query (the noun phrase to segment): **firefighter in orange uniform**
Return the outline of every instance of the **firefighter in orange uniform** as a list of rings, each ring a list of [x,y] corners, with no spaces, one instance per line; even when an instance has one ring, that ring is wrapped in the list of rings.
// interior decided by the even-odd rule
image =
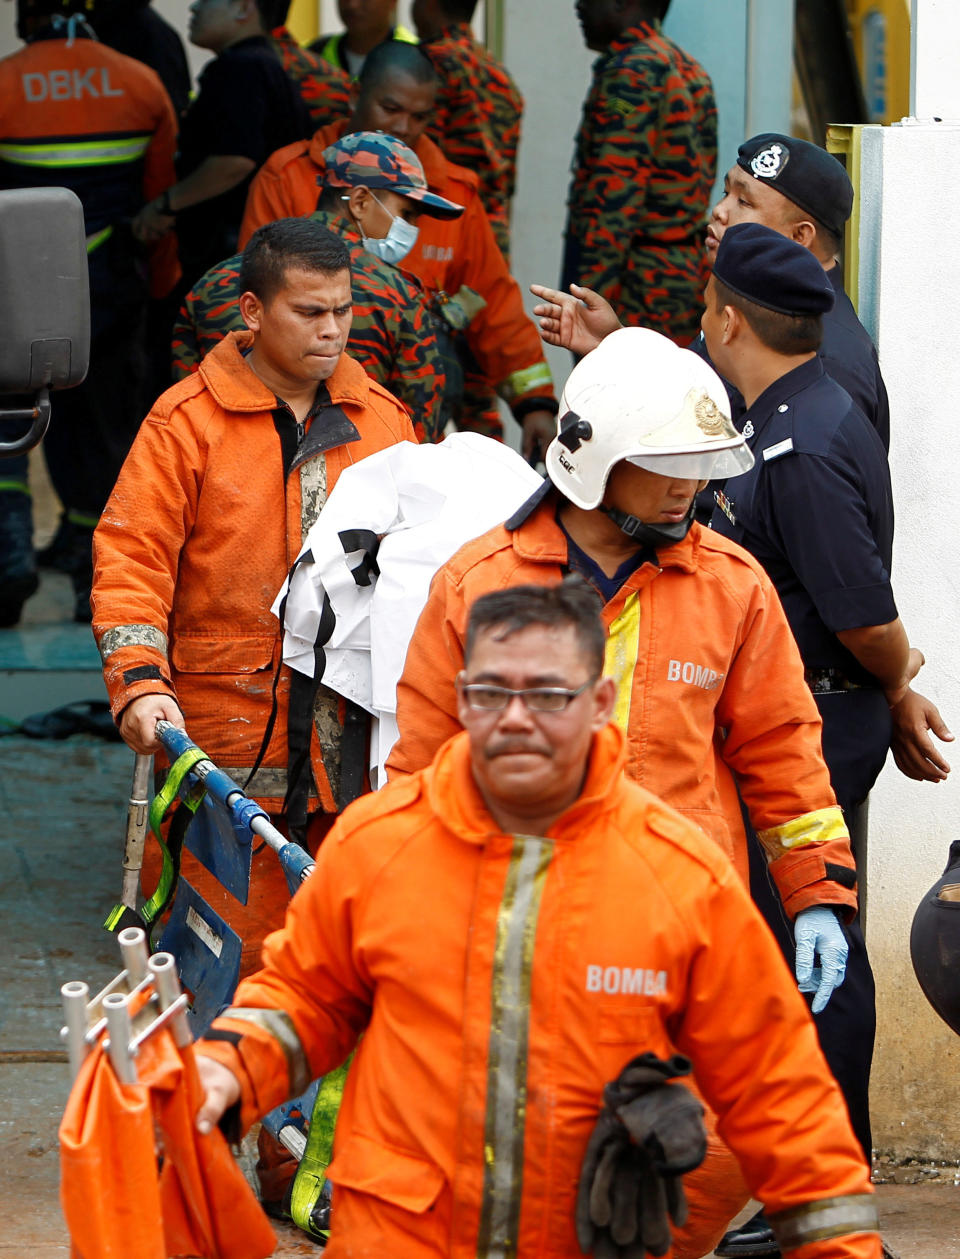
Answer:
[[[309,679],[309,689],[280,662],[280,631],[269,606],[341,471],[371,453],[415,436],[406,410],[344,352],[351,319],[350,256],[344,241],[318,224],[300,220],[270,225],[254,238],[243,257],[241,310],[249,332],[233,332],[203,359],[198,370],[162,395],[143,424],[95,534],[94,626],[111,706],[123,737],[138,753],[158,750],[154,726],[160,717],[184,725],[215,762],[242,784],[255,769],[246,791],[274,815],[282,810],[292,831],[315,849],[343,801],[361,787],[368,757],[364,745],[349,752],[342,728],[346,701]],[[245,941],[241,973],[255,965],[263,935],[278,924],[289,893],[279,865],[268,851],[254,856],[249,903],[243,908],[192,857],[183,859],[187,878]],[[271,694],[275,683],[275,719],[271,722]],[[145,881],[158,871],[145,863]]]
[[[97,3],[80,0],[18,0],[18,29],[28,45],[0,62],[0,189],[66,185],[83,202],[91,294],[91,357],[88,377],[80,386],[54,395],[53,422],[43,445],[51,480],[64,509],[57,565],[70,572],[75,594],[74,620],[90,622],[91,536],[143,414],[145,373],[144,324],[148,296],[162,297],[172,289],[178,277],[175,239],[170,235],[148,253],[132,240],[129,222],[142,203],[172,181],[176,126],[171,103],[158,76],[144,65],[99,43],[87,21],[97,22]],[[13,624],[19,616],[22,601],[37,585],[32,547],[30,502],[25,461],[4,471],[6,484],[0,492],[0,624]],[[12,570],[11,559],[22,554],[20,572]],[[19,593],[9,587],[19,577]]]
[[[456,702],[464,731],[447,743],[428,768],[350,806],[323,847],[314,873],[291,903],[284,929],[267,940],[262,971],[245,982],[198,1051],[206,1093],[197,1124],[205,1132],[230,1109],[242,1128],[357,1049],[346,1086],[329,1173],[336,1197],[329,1257],[400,1253],[407,1259],[513,1254],[519,1259],[576,1259],[597,1218],[576,1183],[597,1187],[585,1155],[592,1131],[610,1120],[609,1085],[642,1050],[663,1060],[678,1050],[692,1058],[698,1088],[716,1112],[751,1192],[767,1204],[785,1254],[801,1259],[881,1259],[869,1174],[801,999],[786,980],[779,952],[732,868],[700,830],[624,775],[625,738],[609,719],[617,701],[615,680],[603,676],[605,633],[593,592],[579,581],[497,591],[474,604]],[[685,1177],[689,1219],[658,1252],[685,1259],[703,1255],[726,1222],[726,1199],[705,1182],[706,1165]],[[657,1135],[671,1146],[677,1131],[664,1119]]]
[[[601,594],[609,633],[608,670],[618,682],[615,718],[627,735],[627,773],[684,814],[717,842],[748,882],[746,839],[733,778],[739,786],[797,938],[811,941],[824,960],[814,1010],[822,1009],[842,977],[847,946],[837,918],[850,919],[856,911],[855,872],[849,839],[820,751],[821,724],[792,634],[773,586],[753,556],[693,521],[693,500],[700,480],[753,464],[743,436],[731,425],[726,390],[713,369],[651,330],[620,329],[579,364],[564,387],[559,435],[546,452],[549,481],[511,520],[465,546],[438,571],[408,650],[398,693],[399,740],[386,762],[391,777],[421,769],[460,727],[454,679],[462,666],[467,608],[481,593],[523,582],[553,583],[575,570]],[[815,985],[804,960],[797,977],[808,990]]]
[[[281,148],[266,162],[251,185],[240,233],[241,246],[258,226],[281,217],[308,215],[316,208],[323,151],[348,131],[382,130],[405,142],[419,156],[431,191],[466,208],[457,222],[422,221],[419,239],[403,263],[443,304],[452,322],[463,329],[466,352],[475,365],[467,373],[462,427],[497,435],[500,429],[492,389],[510,405],[514,417],[523,426],[525,454],[540,440],[544,448],[555,432],[556,401],[552,381],[534,325],[524,309],[522,296],[497,245],[478,193],[477,176],[449,162],[425,134],[436,98],[438,77],[430,62],[416,46],[393,41],[381,45],[369,54],[359,81],[359,96],[352,118],[318,131],[311,140]]]

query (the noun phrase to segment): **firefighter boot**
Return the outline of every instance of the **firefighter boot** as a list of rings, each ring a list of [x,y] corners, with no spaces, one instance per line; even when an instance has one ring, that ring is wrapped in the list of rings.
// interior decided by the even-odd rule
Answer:
[[[730,1259],[766,1259],[781,1255],[773,1232],[762,1210],[738,1228],[727,1232],[716,1247],[715,1254]]]

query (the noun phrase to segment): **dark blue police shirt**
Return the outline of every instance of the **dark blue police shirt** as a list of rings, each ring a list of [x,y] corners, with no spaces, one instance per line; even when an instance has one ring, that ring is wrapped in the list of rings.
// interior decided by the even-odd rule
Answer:
[[[884,447],[878,435],[843,388],[827,375],[820,359],[815,357],[776,380],[745,413],[741,424],[757,463],[751,471],[728,480],[715,492],[716,504],[710,524],[720,533],[742,544],[765,568],[778,592],[807,669],[837,668],[855,680],[877,684],[836,637],[838,631],[888,623],[898,616],[890,580],[893,522],[891,483]]]
[[[835,306],[822,316],[822,341],[818,354],[829,376],[842,386],[879,434],[885,450],[889,449],[890,423],[888,396],[880,369],[877,353],[869,334],[861,323],[842,285],[842,271],[838,264],[826,272],[835,293]],[[744,401],[738,390],[728,382],[724,381],[730,402],[732,418],[737,427],[742,429],[745,407]],[[701,333],[688,347],[712,365]]]
[[[868,333],[860,321],[842,285],[842,272],[839,265],[835,265],[826,273],[835,291],[835,304],[832,310],[822,316],[823,337],[819,355],[829,376],[844,388],[879,434],[885,450],[889,449],[890,427],[889,402],[875,347]]]

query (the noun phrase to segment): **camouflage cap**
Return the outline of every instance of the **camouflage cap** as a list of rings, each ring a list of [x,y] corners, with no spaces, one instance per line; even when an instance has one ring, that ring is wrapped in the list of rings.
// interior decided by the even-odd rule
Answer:
[[[463,212],[463,207],[429,191],[421,163],[413,150],[396,138],[382,132],[361,131],[346,135],[324,151],[324,173],[318,181],[330,188],[350,188],[362,185],[372,189],[382,189],[405,196],[420,204],[427,215],[447,219],[458,218]]]

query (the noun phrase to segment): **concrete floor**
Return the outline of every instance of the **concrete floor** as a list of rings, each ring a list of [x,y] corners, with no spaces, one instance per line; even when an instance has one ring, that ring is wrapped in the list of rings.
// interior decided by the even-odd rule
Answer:
[[[68,1090],[68,1069],[59,1038],[59,985],[74,978],[101,985],[119,969],[117,946],[99,924],[118,896],[126,797],[129,793],[133,756],[125,747],[78,734],[62,742],[35,741],[8,734],[0,739],[0,946],[0,1259],[48,1259],[69,1254],[69,1242],[59,1209],[56,1131]],[[61,624],[69,607],[69,582],[46,575],[20,632],[0,630],[0,662],[24,655],[24,637],[32,650],[45,625],[54,643],[59,627],[69,635],[78,668],[59,672],[48,657],[53,647],[34,652],[25,666],[6,673],[0,712],[12,716],[8,706],[16,693],[19,717],[71,699],[103,696],[95,658],[86,652],[85,630]],[[900,1259],[947,1259],[960,1253],[960,1188],[952,1183],[887,1184],[877,1187],[883,1231],[890,1253]],[[277,1225],[279,1259],[317,1254],[319,1248],[292,1226]]]

